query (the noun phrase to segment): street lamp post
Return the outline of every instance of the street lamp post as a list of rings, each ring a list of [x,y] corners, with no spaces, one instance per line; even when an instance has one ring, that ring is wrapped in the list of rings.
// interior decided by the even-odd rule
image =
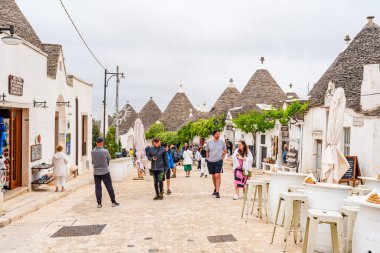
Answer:
[[[104,93],[103,110],[103,138],[105,141],[106,133],[105,134],[106,130],[105,124],[106,126],[106,120],[108,120],[106,117],[106,93],[109,81],[112,77],[117,76],[118,79],[120,75],[121,78],[125,78],[124,73],[112,73],[107,71],[107,69],[105,69],[104,87]],[[107,76],[110,75],[110,76],[107,80]]]

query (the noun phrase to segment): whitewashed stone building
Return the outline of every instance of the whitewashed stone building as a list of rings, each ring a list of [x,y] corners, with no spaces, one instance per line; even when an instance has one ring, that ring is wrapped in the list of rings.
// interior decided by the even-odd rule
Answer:
[[[87,83],[72,75],[67,75],[64,60],[62,46],[55,44],[46,44],[42,43],[30,24],[20,10],[14,0],[2,0],[0,4],[0,27],[7,27],[12,23],[15,27],[15,33],[24,40],[21,45],[14,46],[6,45],[0,41],[0,117],[7,127],[6,134],[6,142],[2,144],[2,158],[9,161],[6,167],[8,179],[5,186],[8,190],[20,187],[31,188],[32,182],[37,181],[45,174],[46,170],[34,170],[34,166],[44,163],[50,164],[56,147],[60,143],[64,148],[64,152],[68,155],[70,166],[78,166],[79,173],[90,168],[90,157],[92,129],[91,125],[92,117],[92,85]],[[38,182],[46,183],[43,179]]]
[[[373,17],[368,17],[368,22],[352,41],[347,40],[347,45],[315,85],[310,93],[310,104],[311,108],[305,116],[302,139],[303,145],[302,166],[302,170],[306,172],[316,171],[321,169],[324,149],[326,145],[326,141],[328,110],[328,104],[329,98],[334,91],[334,86],[343,88],[347,99],[344,120],[344,129],[341,138],[340,146],[345,155],[357,156],[359,162],[362,175],[372,176],[380,172],[380,51],[380,29],[378,25],[373,22]]]

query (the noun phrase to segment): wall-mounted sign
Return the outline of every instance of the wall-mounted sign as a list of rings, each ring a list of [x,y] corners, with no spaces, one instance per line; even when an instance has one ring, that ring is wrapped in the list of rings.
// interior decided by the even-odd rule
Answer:
[[[362,117],[353,117],[353,126],[356,127],[360,127],[364,126],[364,118]]]
[[[32,162],[42,159],[42,145],[40,144],[36,144],[38,145],[31,145],[31,162]]]
[[[9,75],[8,78],[8,85],[9,91],[8,89],[9,94],[18,96],[22,96],[23,94],[23,89],[24,79],[22,78],[11,75]]]

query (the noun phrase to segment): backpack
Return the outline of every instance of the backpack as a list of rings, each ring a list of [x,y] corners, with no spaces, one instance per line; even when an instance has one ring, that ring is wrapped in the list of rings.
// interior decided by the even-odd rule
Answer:
[[[181,159],[181,155],[179,151],[177,150],[175,150],[173,154],[173,159],[174,163],[176,163],[180,161]]]

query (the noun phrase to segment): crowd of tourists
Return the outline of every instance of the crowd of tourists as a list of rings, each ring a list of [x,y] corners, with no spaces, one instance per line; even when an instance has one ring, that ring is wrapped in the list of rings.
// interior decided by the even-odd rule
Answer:
[[[146,158],[150,161],[151,165],[149,171],[149,175],[153,177],[155,195],[154,200],[162,200],[164,197],[166,184],[166,195],[172,194],[171,185],[171,179],[177,177],[177,170],[178,166],[183,166],[185,172],[186,178],[190,177],[195,162],[201,178],[206,178],[211,177],[213,184],[213,188],[212,195],[216,198],[220,198],[220,192],[221,186],[224,160],[227,155],[232,158],[235,190],[236,194],[233,199],[239,199],[240,195],[240,189],[245,190],[247,181],[251,175],[253,159],[253,157],[247,145],[244,141],[240,141],[235,149],[230,141],[220,139],[220,131],[215,130],[212,134],[212,137],[206,143],[205,139],[200,139],[199,145],[189,145],[186,143],[180,148],[173,144],[162,143],[159,138],[154,138],[151,146],[147,146],[145,150]],[[113,207],[120,205],[116,200],[109,169],[110,154],[108,150],[104,148],[104,142],[103,138],[99,137],[96,142],[96,146],[91,153],[94,170],[95,192],[98,208],[102,208],[102,181],[108,192]],[[62,148],[57,146],[57,152],[54,157],[55,172],[58,177],[61,173],[62,168],[66,166],[66,158],[61,154]],[[135,156],[135,150],[131,149],[128,155]],[[62,189],[64,191],[64,181],[61,181]],[[59,185],[57,184],[57,190]]]

